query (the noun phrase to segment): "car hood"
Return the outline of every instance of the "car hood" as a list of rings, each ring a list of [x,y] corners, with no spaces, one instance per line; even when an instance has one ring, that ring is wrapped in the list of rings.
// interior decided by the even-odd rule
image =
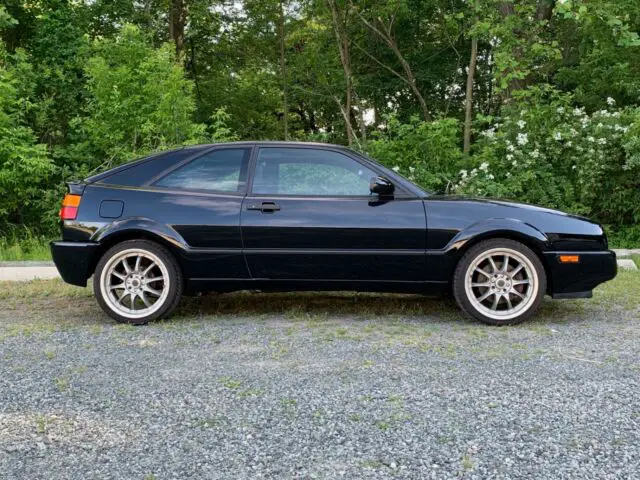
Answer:
[[[481,197],[462,195],[437,194],[428,197],[429,200],[433,200],[469,202],[477,204],[494,205],[505,207],[515,208],[534,212],[545,213],[568,217],[595,223],[591,220],[585,217],[568,213],[558,210],[521,202]]]

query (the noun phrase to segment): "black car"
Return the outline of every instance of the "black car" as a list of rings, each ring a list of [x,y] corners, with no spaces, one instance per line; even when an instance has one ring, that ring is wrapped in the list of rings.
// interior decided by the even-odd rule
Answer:
[[[535,313],[546,293],[554,298],[590,298],[594,287],[616,276],[616,260],[601,226],[589,220],[550,209],[510,202],[431,194],[370,159],[345,147],[322,144],[261,142],[242,142],[182,148],[135,161],[70,185],[61,210],[62,240],[51,243],[54,261],[64,281],[84,287],[92,274],[96,298],[106,313],[118,321],[139,324],[166,316],[176,307],[183,293],[222,292],[250,289],[269,291],[330,290],[418,293],[452,293],[462,310],[484,323],[499,325],[519,323]]]

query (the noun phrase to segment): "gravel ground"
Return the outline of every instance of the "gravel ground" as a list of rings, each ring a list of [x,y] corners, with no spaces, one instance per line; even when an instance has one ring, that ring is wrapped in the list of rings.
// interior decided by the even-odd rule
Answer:
[[[541,314],[535,320],[511,329],[486,327],[463,319],[450,301],[419,297],[321,294],[276,295],[240,294],[186,301],[176,319],[143,327],[120,326],[109,322],[83,290],[64,289],[58,282],[36,282],[29,288],[38,295],[27,301],[9,293],[0,299],[0,465],[1,479],[372,478],[638,478],[640,467],[640,299],[640,274],[621,274],[611,288],[590,301],[545,302]]]

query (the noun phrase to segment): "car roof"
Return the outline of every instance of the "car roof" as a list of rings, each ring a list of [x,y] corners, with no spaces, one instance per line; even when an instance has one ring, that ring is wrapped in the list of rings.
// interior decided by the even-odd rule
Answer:
[[[326,147],[334,148],[344,150],[350,150],[346,146],[328,143],[316,142],[290,141],[264,140],[258,141],[239,141],[223,142],[198,145],[199,146],[205,146],[210,147],[227,145],[248,146],[293,146]]]

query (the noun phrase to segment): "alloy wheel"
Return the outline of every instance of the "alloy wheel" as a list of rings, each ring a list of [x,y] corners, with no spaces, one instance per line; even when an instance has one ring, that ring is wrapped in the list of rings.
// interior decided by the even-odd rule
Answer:
[[[137,319],[151,315],[163,306],[169,293],[170,279],[167,267],[159,257],[150,251],[134,248],[119,252],[110,259],[102,270],[100,282],[101,294],[108,307],[118,314],[130,319]]]
[[[473,308],[482,314],[494,320],[510,320],[526,312],[535,301],[539,287],[538,275],[531,261],[524,255],[518,251],[507,248],[495,248],[483,252],[474,259],[467,269],[465,276],[465,292]]]

